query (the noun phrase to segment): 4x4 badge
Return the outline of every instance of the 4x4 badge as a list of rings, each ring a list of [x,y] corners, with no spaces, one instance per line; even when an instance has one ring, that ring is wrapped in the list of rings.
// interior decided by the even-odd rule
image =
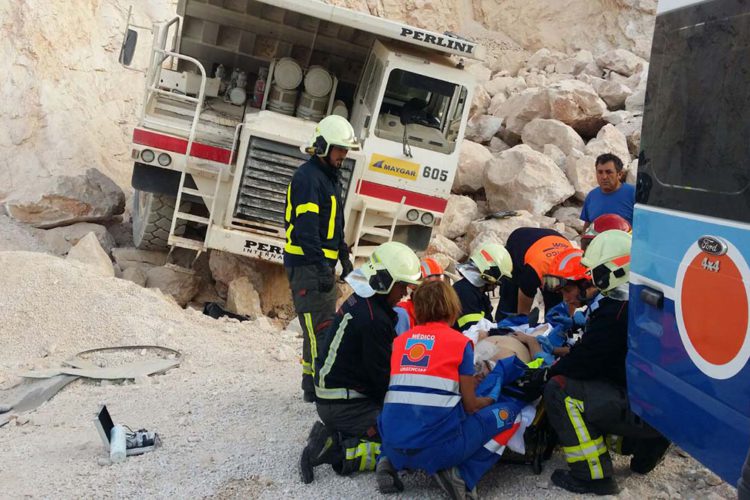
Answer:
[[[714,255],[719,256],[726,254],[728,250],[727,244],[724,241],[717,237],[709,236],[702,236],[698,241],[698,245],[700,249],[704,252]]]

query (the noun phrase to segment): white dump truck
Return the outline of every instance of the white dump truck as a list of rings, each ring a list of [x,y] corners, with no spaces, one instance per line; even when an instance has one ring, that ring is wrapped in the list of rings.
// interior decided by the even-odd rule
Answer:
[[[285,238],[284,221],[286,189],[297,167],[308,158],[303,147],[309,144],[317,121],[332,113],[348,117],[364,148],[350,153],[342,168],[346,240],[356,257],[367,256],[377,244],[396,239],[417,250],[424,249],[444,212],[452,186],[475,85],[474,77],[462,68],[464,58],[482,59],[484,47],[451,34],[440,34],[312,0],[179,0],[175,19],[155,24],[143,105],[132,139],[133,230],[134,242],[140,248],[185,247],[200,252],[215,249],[281,263]],[[119,61],[130,66],[139,35],[129,21]]]

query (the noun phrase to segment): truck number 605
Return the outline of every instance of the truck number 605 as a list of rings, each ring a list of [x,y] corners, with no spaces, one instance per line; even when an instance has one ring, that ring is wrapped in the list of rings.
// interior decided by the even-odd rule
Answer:
[[[430,178],[434,180],[439,180],[443,182],[447,181],[448,177],[448,171],[430,167],[425,165],[422,176],[425,178]]]

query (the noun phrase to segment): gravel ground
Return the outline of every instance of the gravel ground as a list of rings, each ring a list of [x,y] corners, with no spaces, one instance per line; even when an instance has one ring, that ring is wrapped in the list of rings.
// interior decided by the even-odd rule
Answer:
[[[84,266],[44,254],[0,251],[0,308],[4,317],[0,325],[0,390],[15,384],[19,370],[59,366],[60,361],[84,349],[139,343],[153,343],[181,350],[185,357],[180,367],[138,383],[113,384],[76,381],[35,411],[20,416],[0,430],[0,484],[3,498],[214,498],[221,499],[268,498],[349,498],[378,497],[373,475],[336,476],[330,468],[318,467],[314,484],[307,486],[299,482],[295,464],[315,416],[314,405],[302,403],[298,387],[301,341],[294,332],[274,329],[265,319],[245,323],[211,319],[195,311],[180,309],[156,291],[144,289],[123,280],[93,276]],[[672,451],[661,466],[648,476],[630,475],[625,458],[616,458],[617,479],[623,489],[620,498],[736,498],[736,491],[688,457]],[[574,498],[549,484],[549,474],[565,462],[557,452],[538,477],[527,466],[499,465],[480,483],[479,494],[486,498]],[[106,403],[116,422],[158,431],[164,444],[154,452],[111,465],[92,422],[100,403]],[[407,490],[400,498],[444,498],[424,474],[405,475]]]

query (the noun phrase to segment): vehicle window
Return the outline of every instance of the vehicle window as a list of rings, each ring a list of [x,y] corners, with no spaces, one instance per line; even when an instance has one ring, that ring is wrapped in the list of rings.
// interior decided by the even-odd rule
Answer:
[[[696,22],[707,17],[695,9],[681,9],[670,15],[662,16],[657,22],[651,63],[643,130],[641,164],[647,177],[639,182],[639,201],[713,215],[726,216],[739,209],[747,210],[750,193],[750,122],[747,118],[750,104],[750,15],[717,15],[707,22]],[[724,215],[712,213],[718,208],[709,198],[715,197]],[[734,0],[706,4],[738,4]],[[725,205],[735,203],[734,208]]]
[[[375,127],[375,134],[379,137],[399,142],[404,141],[404,124],[406,124],[407,140],[412,147],[419,147],[449,154],[454,151],[456,138],[455,127],[451,127],[456,119],[460,120],[464,104],[459,105],[461,98],[466,99],[466,89],[452,83],[399,69],[394,69],[389,76]]]

